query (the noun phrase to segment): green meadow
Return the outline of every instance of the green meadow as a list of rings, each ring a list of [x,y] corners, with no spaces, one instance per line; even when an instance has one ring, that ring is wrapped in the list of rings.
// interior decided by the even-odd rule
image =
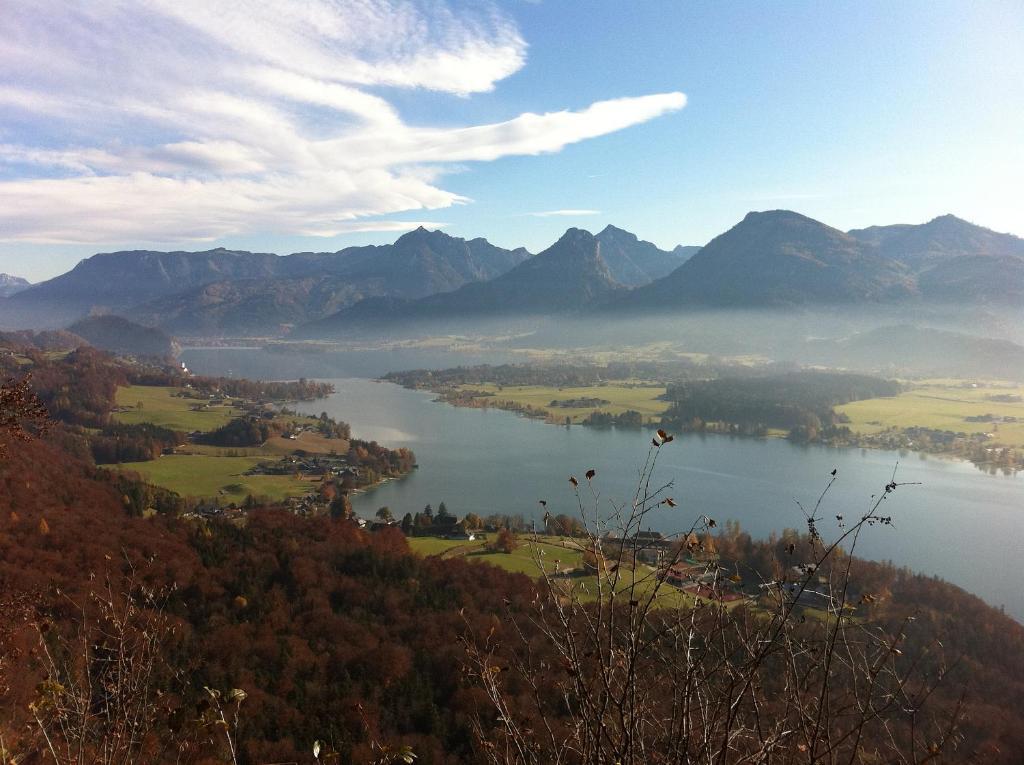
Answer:
[[[228,502],[240,502],[248,495],[276,500],[308,493],[312,487],[310,481],[287,476],[246,476],[246,472],[256,464],[277,459],[298,449],[314,452],[347,451],[349,442],[338,439],[327,439],[314,432],[304,432],[295,440],[275,436],[259,447],[231,448],[189,443],[176,454],[163,456],[151,461],[128,463],[106,467],[137,472],[151,483],[172,490],[185,497],[218,497]],[[180,387],[128,386],[118,388],[116,402],[124,410],[115,414],[116,420],[130,424],[149,423],[185,432],[214,430],[244,412],[231,402],[206,406],[200,411],[192,411],[197,404],[205,404],[205,400],[179,396]],[[277,418],[308,425],[313,420],[305,417]]]
[[[296,479],[291,476],[248,476],[244,473],[258,463],[266,461],[264,457],[217,457],[202,455],[166,455],[150,461],[119,464],[119,469],[137,472],[149,482],[176,492],[184,497],[219,497],[224,500],[238,502],[250,494],[257,497],[266,497],[276,500],[304,494],[316,488],[315,482]]]
[[[126,424],[137,424],[148,423],[186,432],[215,430],[239,415],[240,410],[229,404],[206,406],[202,411],[192,411],[193,407],[206,404],[206,400],[181,397],[177,395],[182,389],[174,387],[132,385],[118,388],[116,396],[116,405],[127,410],[115,413],[115,419]]]
[[[891,428],[921,427],[967,433],[993,433],[995,442],[1009,446],[1024,447],[1024,385],[994,382],[968,382],[942,379],[921,381],[896,397],[863,400],[836,407],[836,411],[846,414],[851,420],[849,426],[856,432],[871,434]],[[1001,417],[1016,417],[1017,423],[967,422],[966,417],[990,415]],[[1001,401],[992,399],[998,396],[1021,396],[1021,401]]]
[[[556,560],[558,570],[579,569],[582,565],[582,552],[578,547],[578,541],[566,538],[555,541],[539,540],[535,542],[522,535],[519,547],[510,553],[496,552],[487,549],[486,542],[449,540],[433,537],[410,537],[407,542],[412,550],[422,555],[449,558],[461,557],[470,562],[487,563],[512,572],[521,573],[534,578],[541,575],[542,568],[551,574],[556,573]],[[638,578],[637,595],[649,594],[655,584],[653,568],[643,565],[635,571],[625,568],[617,585],[618,593],[628,588],[634,575]],[[597,575],[574,575],[558,579],[563,587],[575,589],[581,600],[588,601],[596,599]],[[663,586],[658,595],[658,605],[662,607],[692,606],[695,598],[672,586]]]
[[[497,400],[508,400],[548,410],[555,419],[561,422],[568,416],[572,422],[580,422],[595,410],[616,414],[631,410],[639,411],[644,417],[645,421],[651,418],[658,419],[669,406],[669,402],[658,399],[666,392],[666,387],[644,382],[619,381],[603,385],[561,388],[549,386],[500,386],[493,384],[477,384],[460,386],[460,390],[474,390],[494,393]],[[580,399],[593,398],[607,400],[610,404],[594,407],[573,408],[549,406],[552,400]]]

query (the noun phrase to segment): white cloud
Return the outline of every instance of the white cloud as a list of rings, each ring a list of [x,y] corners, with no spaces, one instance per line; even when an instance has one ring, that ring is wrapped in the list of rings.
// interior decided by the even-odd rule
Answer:
[[[524,65],[527,47],[513,23],[492,7],[454,8],[438,0],[246,0],[220,4],[202,0],[5,0],[0,22],[0,170],[0,240],[48,242],[166,241],[215,238],[258,231],[327,236],[354,230],[399,230],[410,223],[378,219],[400,212],[443,208],[470,201],[439,186],[442,176],[462,163],[556,152],[570,144],[630,127],[685,106],[681,92],[600,101],[582,109],[523,115],[492,124],[438,128],[406,124],[386,93],[395,88],[432,91],[462,97],[490,90]]]
[[[560,209],[556,210],[533,212],[526,214],[533,217],[572,217],[598,215],[601,211],[586,209]]]

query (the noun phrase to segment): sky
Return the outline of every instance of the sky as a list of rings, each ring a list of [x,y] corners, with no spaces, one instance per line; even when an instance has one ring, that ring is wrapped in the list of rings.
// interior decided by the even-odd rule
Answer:
[[[1024,236],[1024,5],[1018,1],[799,2],[560,0],[454,2],[447,0],[4,0],[0,21],[0,270],[37,281],[57,275],[95,252],[145,248],[194,250],[223,247],[285,253],[385,242],[418,225],[540,252],[571,225],[597,231],[611,222],[663,247],[703,243],[735,224],[750,210],[791,208],[844,230],[876,224],[919,223],[948,212],[988,227]]]

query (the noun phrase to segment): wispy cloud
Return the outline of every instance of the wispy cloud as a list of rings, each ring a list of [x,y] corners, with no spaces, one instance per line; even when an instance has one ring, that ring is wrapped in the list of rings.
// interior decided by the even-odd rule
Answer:
[[[468,9],[433,0],[241,0],[230,3],[184,0],[6,0],[0,19],[0,145],[0,239],[42,242],[166,241],[213,238],[256,231],[329,236],[353,230],[394,230],[410,224],[381,218],[400,212],[443,208],[470,201],[439,185],[447,168],[459,163],[556,152],[568,145],[636,125],[685,106],[684,94],[668,93],[600,101],[583,109],[524,114],[492,124],[437,128],[406,124],[387,95],[395,89],[431,91],[461,98],[488,91],[525,65],[527,46],[513,23],[496,8],[475,5]],[[593,214],[576,211],[551,211],[555,214]]]
[[[548,217],[573,217],[598,215],[601,211],[588,209],[559,209],[554,210],[526,213],[530,216],[543,218]]]

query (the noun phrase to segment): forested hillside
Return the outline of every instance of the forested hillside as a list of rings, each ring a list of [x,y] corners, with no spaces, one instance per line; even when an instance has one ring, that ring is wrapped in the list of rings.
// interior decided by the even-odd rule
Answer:
[[[523,625],[537,588],[525,577],[480,564],[412,556],[397,529],[369,534],[342,520],[301,518],[279,511],[253,511],[246,526],[129,517],[122,484],[42,440],[14,451],[0,466],[0,602],[12,619],[3,632],[5,662],[0,666],[5,745],[12,752],[41,747],[38,728],[28,727],[30,701],[39,699],[42,664],[32,658],[36,624],[45,624],[45,641],[75,636],[76,605],[113,582],[115,592],[131,583],[134,598],[143,591],[168,593],[158,606],[175,630],[161,635],[155,675],[164,684],[168,713],[149,720],[149,762],[171,761],[156,751],[186,743],[185,761],[230,762],[219,726],[211,731],[187,711],[206,697],[204,687],[245,692],[235,735],[242,763],[307,762],[317,739],[342,762],[376,762],[382,747],[410,747],[422,763],[487,762],[489,741],[501,741],[502,727],[483,688],[462,670],[472,664],[462,638],[476,636],[493,644],[495,667],[507,666],[517,643],[508,614]],[[852,571],[865,617],[882,630],[905,631],[899,647],[909,662],[923,656],[928,672],[949,673],[927,704],[928,720],[955,712],[962,689],[967,691],[966,714],[949,746],[951,762],[1015,763],[1024,746],[1011,711],[1024,700],[1024,629],[958,588],[890,566],[857,562]],[[715,540],[722,562],[756,583],[758,573],[769,579],[803,553],[807,540],[791,531],[768,543],[758,542],[730,525]],[[514,683],[508,687],[520,725],[544,726],[533,714],[530,688]],[[543,694],[555,693],[564,675],[552,653],[551,668],[536,675]],[[550,649],[538,633],[534,640],[540,662]],[[901,722],[893,729],[900,738],[909,732]],[[556,714],[548,723],[563,726]]]

